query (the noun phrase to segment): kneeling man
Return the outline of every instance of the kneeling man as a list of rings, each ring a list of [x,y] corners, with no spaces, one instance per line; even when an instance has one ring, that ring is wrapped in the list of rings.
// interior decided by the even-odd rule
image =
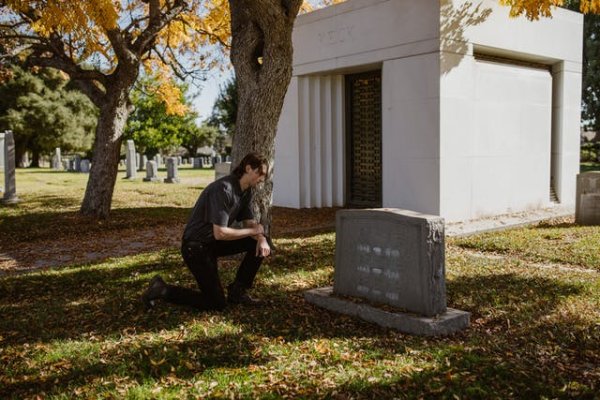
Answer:
[[[200,291],[167,284],[159,275],[155,276],[142,297],[147,308],[153,307],[157,298],[176,304],[188,305],[201,310],[222,310],[228,304],[253,304],[257,302],[246,293],[251,288],[263,258],[270,255],[271,250],[264,233],[264,227],[255,221],[251,206],[252,195],[250,189],[264,181],[268,170],[268,163],[265,158],[255,153],[250,153],[244,157],[231,174],[208,185],[202,192],[194,207],[183,234],[181,253],[186,264],[196,279]],[[227,288],[226,298],[219,276],[217,258],[238,253],[245,253],[234,280]],[[231,227],[235,220],[243,223],[242,228]]]

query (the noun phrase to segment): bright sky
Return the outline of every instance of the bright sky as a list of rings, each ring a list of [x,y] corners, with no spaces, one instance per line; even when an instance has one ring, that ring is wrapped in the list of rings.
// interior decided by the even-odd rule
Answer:
[[[210,116],[215,101],[218,96],[220,87],[219,86],[224,84],[232,75],[232,70],[221,73],[212,73],[205,82],[204,82],[199,96],[195,98],[193,102],[194,108],[199,114],[198,122],[202,121]]]

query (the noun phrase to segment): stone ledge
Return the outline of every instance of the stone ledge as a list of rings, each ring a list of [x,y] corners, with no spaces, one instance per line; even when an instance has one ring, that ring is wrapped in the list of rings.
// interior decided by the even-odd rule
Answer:
[[[469,325],[470,313],[450,308],[448,308],[446,312],[435,317],[423,317],[413,314],[398,312],[391,312],[380,309],[370,305],[356,303],[333,296],[333,287],[325,287],[305,291],[304,296],[307,301],[320,307],[336,312],[360,318],[366,321],[375,323],[383,327],[394,329],[405,333],[424,336],[431,336],[448,335],[464,329]]]

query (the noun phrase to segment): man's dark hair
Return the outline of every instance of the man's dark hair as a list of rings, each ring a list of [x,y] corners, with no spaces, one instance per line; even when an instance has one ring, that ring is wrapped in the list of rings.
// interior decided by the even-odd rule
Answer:
[[[232,175],[236,176],[239,180],[244,175],[245,171],[247,165],[250,165],[253,170],[259,168],[262,172],[262,165],[266,165],[268,170],[269,164],[267,159],[263,156],[257,153],[251,152],[246,155],[240,162],[238,166],[232,171]]]

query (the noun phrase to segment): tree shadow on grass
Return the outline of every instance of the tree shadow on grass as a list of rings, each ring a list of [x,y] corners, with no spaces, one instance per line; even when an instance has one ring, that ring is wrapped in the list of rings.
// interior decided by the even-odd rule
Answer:
[[[150,314],[144,313],[139,297],[153,274],[159,271],[170,282],[181,282],[195,288],[195,282],[177,252],[162,252],[162,260],[130,261],[131,265],[113,267],[91,266],[64,269],[59,272],[8,276],[0,280],[0,305],[6,316],[0,324],[0,331],[8,343],[76,338],[90,330],[103,335],[115,333],[132,326],[148,329],[173,326],[197,312],[185,308],[162,305],[158,308],[159,312],[173,311],[168,318],[158,322],[151,319]],[[308,244],[301,246],[282,246],[273,267],[269,264],[267,272],[277,277],[277,282],[290,282],[290,286],[283,284],[261,284],[261,271],[258,277],[257,294],[267,300],[265,307],[248,310],[244,308],[232,308],[225,313],[233,322],[248,326],[266,336],[291,336],[298,340],[317,337],[348,336],[348,332],[373,335],[378,329],[371,325],[319,309],[304,301],[303,290],[293,289],[295,276],[300,268],[308,272],[329,268],[332,262],[331,255],[325,256],[333,244],[325,241],[321,248]],[[550,313],[566,298],[577,294],[582,290],[578,286],[539,276],[523,277],[513,274],[491,274],[455,278],[447,283],[450,306],[472,312],[474,320],[493,309],[503,322],[507,315],[514,324],[539,318]],[[222,282],[226,284],[233,279],[235,268],[221,268]],[[314,258],[307,257],[306,245],[319,252]],[[329,272],[324,279],[332,278]]]
[[[140,297],[153,273],[162,271],[163,273],[175,268],[184,269],[178,261],[168,260],[169,256],[165,255],[165,263],[159,264],[155,261],[141,262],[115,268],[87,267],[63,269],[58,273],[40,273],[8,276],[0,280],[0,308],[4,317],[0,322],[0,334],[4,339],[3,344],[17,344],[31,342],[50,342],[56,340],[76,340],[90,333],[101,336],[116,334],[130,328],[138,328],[142,331],[150,331],[164,329],[175,326],[193,315],[180,310],[159,315],[145,312]]]
[[[83,216],[77,211],[64,212],[56,211],[29,213],[23,215],[7,216],[2,219],[0,235],[0,248],[9,250],[11,244],[49,239],[56,240],[81,237],[83,233],[87,235],[98,234],[126,229],[142,227],[146,228],[168,224],[185,223],[189,213],[189,208],[165,207],[147,207],[145,208],[122,208],[113,210],[109,219],[104,220]]]
[[[498,318],[488,318],[486,323],[495,329],[504,327],[508,317],[514,325],[529,323],[553,312],[566,297],[580,294],[581,288],[577,286],[563,283],[550,279],[535,277],[521,277],[511,274],[457,278],[448,284],[448,290],[451,294],[450,306],[471,312],[473,320],[492,309],[499,314]],[[325,310],[306,302],[303,297],[304,290],[290,290],[282,285],[271,285],[258,290],[260,296],[268,301],[264,308],[252,310],[250,314],[234,309],[227,315],[237,323],[248,326],[266,336],[281,337],[289,337],[295,340],[303,340],[317,337],[322,338],[362,336],[386,336],[389,330],[352,318]],[[469,329],[458,336],[469,336]]]
[[[19,372],[19,376],[12,376],[14,381],[0,386],[0,397],[21,398],[27,394],[32,395],[41,393],[52,394],[72,393],[78,386],[84,386],[91,381],[116,375],[142,383],[151,379],[158,380],[167,376],[184,380],[188,380],[208,369],[215,368],[229,368],[234,369],[263,364],[268,361],[250,340],[241,334],[224,333],[216,337],[198,337],[159,341],[147,341],[133,346],[123,343],[90,358],[77,354],[63,358],[59,363],[51,363],[41,368],[31,368],[18,362],[8,367]]]
[[[566,320],[548,322],[543,318],[554,312],[566,298],[581,294],[581,286],[539,276],[522,276],[508,273],[457,277],[448,282],[449,305],[473,313],[472,325],[464,332],[445,338],[421,338],[400,334],[353,318],[332,313],[307,303],[295,283],[299,268],[312,273],[330,269],[332,244],[325,239],[321,247],[308,243],[285,245],[278,250],[282,269],[274,265],[268,269],[277,279],[273,283],[258,276],[256,292],[267,303],[259,308],[233,307],[218,315],[225,321],[241,328],[238,333],[223,333],[216,338],[194,335],[170,342],[141,339],[138,347],[119,342],[116,348],[102,352],[102,360],[79,361],[77,365],[50,371],[41,378],[36,378],[38,366],[28,369],[23,360],[11,360],[31,378],[20,378],[10,384],[5,393],[25,393],[45,391],[56,385],[55,393],[65,393],[70,387],[122,370],[140,382],[149,377],[162,377],[175,370],[176,376],[185,379],[205,368],[220,367],[238,368],[267,361],[259,356],[251,337],[264,337],[291,342],[336,338],[351,339],[361,350],[371,351],[383,359],[404,354],[407,347],[432,355],[437,366],[402,377],[391,377],[387,384],[359,380],[336,388],[338,393],[352,393],[366,398],[407,389],[407,393],[422,393],[422,383],[433,381],[440,383],[426,388],[430,394],[443,396],[448,387],[466,397],[482,397],[508,386],[523,389],[525,393],[557,395],[559,383],[577,376],[571,371],[551,371],[552,361],[532,347],[547,341],[548,346],[568,349],[570,359],[583,359],[594,347],[594,335],[584,340],[586,327],[576,328]],[[56,341],[86,341],[88,337],[111,338],[132,330],[137,334],[175,330],[203,314],[193,310],[161,303],[150,313],[145,312],[139,298],[151,275],[159,271],[170,282],[193,286],[193,279],[176,252],[165,252],[160,260],[127,261],[130,265],[71,268],[55,272],[5,277],[0,280],[0,334],[3,346],[22,346],[26,343],[50,344]],[[234,267],[222,270],[223,283],[231,280],[235,272]],[[531,376],[545,373],[546,390]],[[323,284],[330,284],[331,274],[324,273]],[[307,247],[317,252],[314,258],[307,255]],[[465,377],[455,382],[447,374]],[[513,359],[506,359],[510,353],[519,355]],[[315,398],[323,393],[314,388]],[[467,389],[459,388],[461,380]]]
[[[57,195],[36,195],[35,197],[27,201],[27,206],[32,207],[49,210],[53,210],[64,208],[70,208],[79,206],[81,204],[81,200],[74,198]]]

